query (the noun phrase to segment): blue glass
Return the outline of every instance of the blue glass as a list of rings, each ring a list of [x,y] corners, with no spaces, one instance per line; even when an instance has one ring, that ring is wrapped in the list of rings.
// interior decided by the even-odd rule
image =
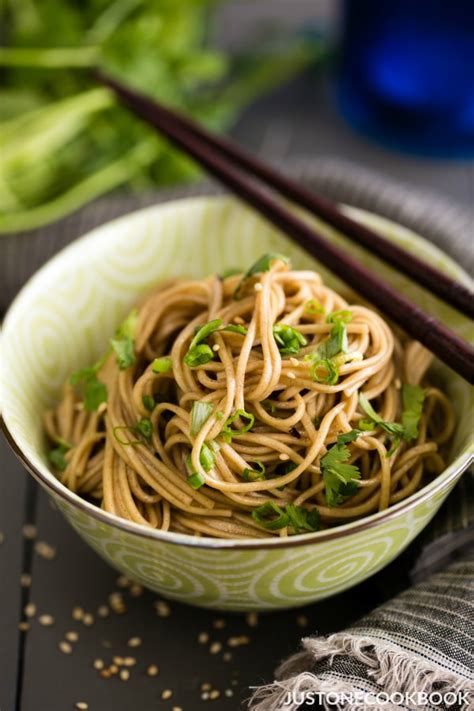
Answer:
[[[339,89],[340,106],[343,114],[351,124],[368,135],[396,148],[433,156],[467,158],[474,156],[474,0],[345,0],[344,4]]]

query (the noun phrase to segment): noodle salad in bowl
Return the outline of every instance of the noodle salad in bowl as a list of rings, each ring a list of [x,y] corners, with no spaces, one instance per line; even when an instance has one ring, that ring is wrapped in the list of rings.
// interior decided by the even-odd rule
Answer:
[[[25,285],[5,316],[1,342],[0,394],[3,428],[14,451],[76,531],[113,567],[163,596],[191,604],[226,610],[271,610],[299,606],[338,593],[374,574],[401,552],[430,521],[471,460],[470,393],[464,382],[356,297],[349,294],[314,260],[236,201],[221,197],[178,200],[128,215],[88,233],[54,257]],[[461,281],[468,279],[460,267],[427,242],[400,227],[372,215],[358,212],[356,216]],[[469,337],[465,319],[367,254],[357,256],[465,337]],[[334,241],[355,252],[334,230],[318,225]]]
[[[420,345],[397,336],[380,315],[363,305],[349,303],[325,284],[315,270],[294,270],[285,255],[266,254],[244,273],[216,275],[197,280],[178,279],[166,282],[151,292],[119,327],[104,356],[95,364],[75,372],[64,387],[60,404],[45,414],[44,422],[52,447],[49,457],[63,485],[96,501],[106,512],[160,530],[231,539],[262,538],[312,532],[383,510],[418,490],[426,477],[432,477],[446,468],[441,452],[454,429],[454,413],[447,397],[426,375],[432,356]]]

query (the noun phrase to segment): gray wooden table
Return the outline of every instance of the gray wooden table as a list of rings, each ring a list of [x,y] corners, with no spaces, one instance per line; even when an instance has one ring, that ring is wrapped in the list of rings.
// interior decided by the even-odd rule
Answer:
[[[256,628],[242,615],[223,615],[171,603],[170,615],[159,617],[154,606],[156,596],[144,590],[119,587],[116,573],[105,564],[73,532],[15,460],[4,441],[0,443],[0,711],[67,711],[83,700],[91,711],[152,711],[176,707],[191,711],[209,708],[236,710],[249,694],[249,686],[270,680],[277,662],[295,648],[304,632],[334,632],[353,621],[407,583],[406,568],[410,551],[372,579],[343,594],[301,610],[262,616]],[[329,156],[354,160],[420,186],[435,188],[471,207],[474,201],[474,171],[471,163],[444,163],[393,154],[355,134],[337,115],[326,78],[313,73],[257,103],[245,113],[235,131],[236,139],[267,157],[283,161],[288,157]],[[138,660],[126,682],[117,678],[103,679],[93,665],[95,659],[109,663],[114,656],[132,656]],[[97,611],[114,591],[122,592],[127,612],[101,618]],[[25,606],[32,603],[37,607],[28,631],[19,630]],[[227,656],[229,636],[248,635],[249,643],[231,651],[232,657]],[[34,549],[39,540],[52,545],[56,556],[50,561]],[[73,609],[78,606],[94,617],[92,626],[73,619]],[[250,11],[250,2],[239,2],[237,7],[243,28]],[[37,539],[26,538],[21,531],[27,522],[37,527]],[[70,632],[72,650],[71,654],[62,653],[58,646]],[[212,692],[201,689],[207,683],[220,693],[217,701],[201,697]],[[328,3],[300,3],[303,15]],[[222,652],[210,654],[210,642],[222,641]],[[39,623],[40,615],[51,615],[55,621],[48,627]],[[155,663],[160,669],[156,677],[147,676],[146,668]],[[134,649],[126,645],[130,637],[140,637],[141,645]],[[209,634],[209,642],[200,645],[198,638],[203,631]],[[21,585],[20,575],[31,576],[31,586]],[[162,700],[163,690],[172,690],[172,699]],[[282,13],[283,3],[274,3]]]

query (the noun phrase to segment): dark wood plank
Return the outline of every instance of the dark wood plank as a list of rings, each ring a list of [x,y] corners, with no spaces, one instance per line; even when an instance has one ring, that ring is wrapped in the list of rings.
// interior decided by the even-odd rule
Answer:
[[[37,616],[27,637],[21,711],[66,711],[78,701],[86,701],[92,711],[128,711],[140,698],[140,711],[171,709],[175,704],[187,711],[209,708],[201,698],[201,683],[209,682],[222,693],[217,708],[231,711],[239,706],[238,700],[249,696],[249,686],[270,679],[279,660],[297,648],[302,632],[329,632],[343,627],[383,599],[383,590],[371,581],[333,599],[299,610],[261,616],[257,628],[249,627],[243,615],[221,614],[172,603],[170,617],[159,618],[154,608],[155,595],[147,591],[134,599],[128,590],[123,590],[127,611],[123,616],[113,613],[106,619],[97,618],[97,609],[117,587],[117,575],[75,534],[41,492],[38,509],[38,537],[54,546],[57,552],[55,560],[46,560],[35,554],[33,562],[33,582],[31,598],[37,607]],[[93,660],[99,658],[110,663],[114,655],[135,657],[138,661],[126,683],[117,679],[103,680],[93,666]],[[232,661],[224,661],[222,652],[213,656],[209,651],[210,642],[221,641],[225,652],[228,637],[244,634],[250,636],[250,645],[232,650]],[[73,630],[80,636],[70,655],[63,654],[57,647],[66,632]],[[77,605],[96,617],[91,628],[72,619],[72,610]],[[40,614],[51,614],[54,618],[54,626],[42,627],[37,620]],[[160,673],[156,678],[149,678],[144,671],[152,663],[159,665]],[[135,635],[143,640],[140,648],[132,649],[125,643]],[[199,632],[209,631],[210,641],[207,645],[198,644]],[[168,703],[160,700],[164,689],[173,689],[173,698]],[[298,626],[297,618],[304,614],[309,621],[305,630]],[[215,620],[224,620],[225,629],[214,629]],[[231,699],[222,694],[229,688],[235,693]]]
[[[0,709],[7,711],[15,709],[19,687],[17,681],[21,672],[22,648],[22,635],[18,628],[22,606],[28,602],[28,590],[20,587],[20,575],[28,564],[28,554],[31,544],[26,543],[22,535],[22,525],[33,516],[34,492],[33,482],[28,479],[28,475],[24,472],[2,436],[0,436],[0,460],[2,465],[0,477],[0,529],[2,541],[0,545],[0,699]]]

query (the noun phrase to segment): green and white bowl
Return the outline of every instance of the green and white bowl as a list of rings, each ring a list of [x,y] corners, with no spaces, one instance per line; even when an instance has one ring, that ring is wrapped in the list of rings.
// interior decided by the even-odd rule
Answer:
[[[61,251],[30,280],[13,303],[3,325],[0,394],[5,433],[19,458],[78,532],[112,566],[164,596],[195,605],[228,610],[269,610],[302,605],[341,592],[374,574],[399,554],[429,522],[472,459],[470,387],[441,364],[438,368],[457,413],[458,424],[447,469],[422,490],[384,512],[330,530],[284,539],[237,541],[196,538],[176,533],[154,531],[108,514],[66,489],[48,468],[40,413],[57,400],[60,387],[70,372],[95,360],[103,352],[109,337],[134,302],[162,278],[185,275],[199,277],[231,267],[249,265],[263,253],[274,250],[288,254],[296,267],[315,267],[336,288],[341,285],[284,236],[230,198],[196,198],[177,201],[137,212],[100,227]],[[321,224],[320,229],[382,275],[388,275],[395,286],[467,338],[468,321]],[[386,236],[461,281],[470,282],[463,270],[434,246],[401,227],[373,215],[351,209],[352,215],[376,227]]]

